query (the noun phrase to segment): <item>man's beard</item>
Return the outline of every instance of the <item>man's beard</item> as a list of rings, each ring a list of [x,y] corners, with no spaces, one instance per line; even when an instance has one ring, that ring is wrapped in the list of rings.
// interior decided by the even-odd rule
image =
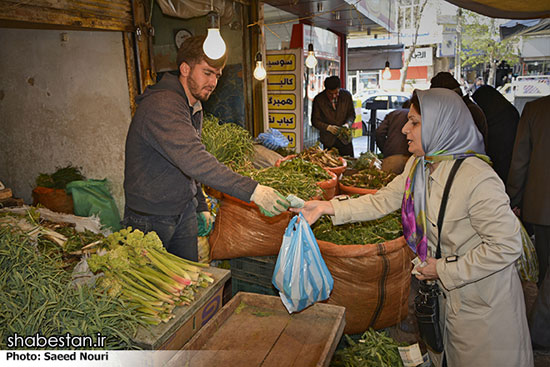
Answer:
[[[187,80],[189,89],[194,98],[198,99],[202,102],[206,102],[209,98],[212,92],[209,92],[200,88],[191,75],[190,75]],[[200,93],[203,92],[203,94]]]

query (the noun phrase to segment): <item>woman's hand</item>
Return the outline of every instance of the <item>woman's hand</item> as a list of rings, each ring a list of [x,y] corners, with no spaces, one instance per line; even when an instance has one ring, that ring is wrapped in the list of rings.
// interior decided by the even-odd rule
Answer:
[[[427,265],[423,266],[419,266],[415,269],[421,274],[415,276],[420,280],[432,280],[439,279],[436,266],[437,261],[438,260],[432,257],[427,257],[426,260]]]
[[[330,201],[318,201],[307,201],[303,208],[291,208],[290,211],[298,213],[301,212],[307,221],[310,226],[317,221],[322,215],[326,214],[330,215],[334,215],[334,209]]]

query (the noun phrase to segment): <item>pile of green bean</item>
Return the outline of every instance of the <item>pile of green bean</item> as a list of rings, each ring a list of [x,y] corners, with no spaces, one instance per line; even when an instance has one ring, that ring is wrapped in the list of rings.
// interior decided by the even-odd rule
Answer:
[[[292,159],[281,162],[280,167],[281,169],[289,171],[294,171],[303,173],[308,176],[314,178],[318,182],[329,180],[331,176],[325,169],[318,165],[297,157]]]
[[[405,343],[399,343],[394,340],[383,332],[377,332],[371,328],[365,332],[357,342],[345,334],[348,347],[341,350],[337,350],[330,364],[331,367],[399,367],[404,365],[399,354],[398,347],[408,345]]]
[[[203,120],[202,135],[202,141],[205,146],[206,150],[216,157],[220,162],[234,169],[241,166],[246,162],[251,160],[254,152],[253,141],[248,131],[244,129],[236,124],[232,123],[219,124],[219,119],[211,115],[206,115]]]
[[[74,335],[89,336],[96,340],[97,333],[106,338],[103,349],[128,349],[135,348],[131,340],[138,326],[144,324],[135,317],[132,310],[127,308],[121,301],[110,297],[84,285],[73,289],[70,284],[72,275],[59,267],[60,259],[59,254],[52,252],[47,255],[37,251],[27,236],[8,226],[1,226],[0,231],[0,349],[6,349],[6,338],[15,333],[25,336],[39,333],[44,336],[63,335],[68,332]]]
[[[289,166],[284,165],[280,167],[272,167],[261,169],[256,169],[250,168],[241,170],[238,172],[253,179],[263,185],[269,186],[275,189],[285,196],[292,194],[304,199],[308,199],[322,195],[322,190],[317,184],[317,179],[299,171],[295,171]]]
[[[372,244],[384,242],[400,237],[402,233],[401,216],[398,210],[382,218],[372,221],[346,224],[337,226],[333,226],[332,222],[328,216],[323,216],[311,227],[316,239],[334,243],[339,245],[362,244]]]

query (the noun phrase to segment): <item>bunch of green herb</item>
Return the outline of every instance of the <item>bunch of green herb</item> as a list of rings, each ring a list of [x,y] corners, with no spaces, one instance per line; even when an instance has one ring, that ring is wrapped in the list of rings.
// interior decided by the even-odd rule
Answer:
[[[372,244],[384,242],[400,237],[402,233],[401,216],[398,210],[382,218],[375,220],[366,222],[352,223],[337,226],[333,226],[332,222],[328,216],[323,216],[311,227],[316,239],[334,243],[339,245],[362,244]]]
[[[71,275],[58,267],[60,260],[56,253],[45,254],[37,251],[28,237],[12,227],[0,226],[0,348],[6,349],[6,337],[15,333],[22,335],[34,335],[38,333],[46,337],[54,335],[63,335],[68,332],[74,335],[90,336],[95,340],[98,332],[106,338],[103,349],[125,349],[136,348],[131,339],[139,325],[143,324],[121,300],[113,298],[94,289],[83,286],[76,288],[70,287]]]
[[[398,343],[390,337],[384,332],[377,332],[371,328],[365,332],[357,342],[347,335],[345,335],[348,347],[341,350],[337,350],[330,364],[331,367],[399,367],[404,365],[399,354],[398,347],[406,346],[406,343]]]
[[[370,168],[363,169],[357,172],[352,175],[343,175],[340,181],[343,185],[348,186],[360,188],[375,189],[379,189],[385,186],[395,178],[397,175],[391,172],[386,172],[379,169],[375,167],[368,167]]]
[[[343,144],[349,144],[352,140],[352,135],[351,130],[348,126],[344,125],[345,126],[341,126],[338,130],[337,137]]]
[[[206,150],[216,157],[222,163],[234,169],[238,168],[246,162],[251,160],[254,152],[253,141],[248,131],[244,129],[236,124],[232,123],[219,124],[219,119],[211,115],[206,115],[203,120],[202,135],[202,142],[205,146]]]
[[[357,170],[361,170],[369,168],[381,168],[381,162],[378,158],[377,155],[369,151],[360,154],[360,157],[356,159],[348,160],[348,168]]]
[[[84,175],[80,172],[81,168],[68,165],[67,167],[59,168],[52,174],[40,173],[36,180],[36,185],[49,188],[61,189],[65,189],[67,184],[73,181],[81,180],[85,180]]]

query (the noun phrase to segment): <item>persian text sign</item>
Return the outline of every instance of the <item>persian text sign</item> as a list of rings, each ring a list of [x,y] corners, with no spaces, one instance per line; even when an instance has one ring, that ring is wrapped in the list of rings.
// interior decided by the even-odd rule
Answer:
[[[296,96],[293,94],[268,94],[268,110],[292,110],[296,108]]]
[[[267,71],[294,71],[296,68],[296,56],[293,54],[275,54],[271,55],[267,55],[266,66]]]
[[[294,129],[296,126],[296,115],[293,113],[273,113],[269,112],[269,128],[284,129]]]
[[[296,86],[296,76],[293,74],[268,74],[267,79],[268,91],[277,91],[282,90],[287,91],[291,91],[295,90]]]
[[[281,133],[289,140],[288,148],[295,148],[296,146],[296,134],[295,132],[291,132],[283,131],[281,129]]]

